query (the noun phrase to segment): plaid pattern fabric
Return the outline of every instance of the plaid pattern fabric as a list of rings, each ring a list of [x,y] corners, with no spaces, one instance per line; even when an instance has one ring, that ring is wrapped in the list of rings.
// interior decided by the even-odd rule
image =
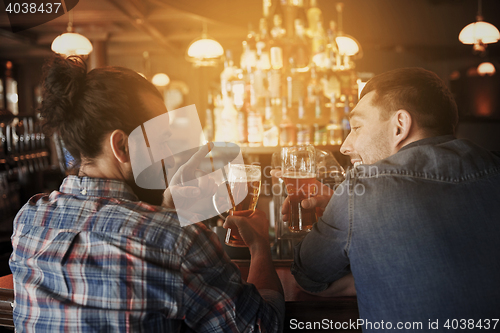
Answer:
[[[16,215],[12,240],[13,252],[9,261],[14,276],[15,288],[14,322],[18,332],[152,332],[194,331],[199,332],[269,332],[278,330],[278,318],[275,311],[260,295],[254,286],[242,281],[238,269],[225,254],[215,234],[201,224],[180,227],[174,211],[140,202],[127,185],[120,181],[69,176],[64,181],[59,191],[33,196]]]

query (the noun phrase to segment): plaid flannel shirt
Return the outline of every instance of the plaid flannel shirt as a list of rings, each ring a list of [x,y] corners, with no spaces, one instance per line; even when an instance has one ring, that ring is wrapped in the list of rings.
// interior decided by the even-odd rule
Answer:
[[[64,181],[59,191],[33,196],[16,215],[12,240],[13,252],[9,261],[14,276],[15,292],[14,323],[18,332],[55,332],[59,331],[80,332],[172,332],[185,331],[208,332],[270,332],[278,330],[280,313],[273,302],[264,300],[254,286],[241,280],[240,272],[223,251],[216,235],[201,224],[180,227],[174,211],[140,202],[128,186],[121,181],[69,176]]]

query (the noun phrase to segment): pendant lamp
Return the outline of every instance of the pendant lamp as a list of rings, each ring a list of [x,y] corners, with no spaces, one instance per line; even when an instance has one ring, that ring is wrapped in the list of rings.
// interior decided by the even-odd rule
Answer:
[[[88,55],[93,49],[91,42],[84,36],[80,34],[73,32],[73,13],[71,10],[69,13],[69,20],[67,30],[67,32],[60,35],[53,40],[51,47],[52,51],[59,54],[63,55],[67,57],[73,55]]]

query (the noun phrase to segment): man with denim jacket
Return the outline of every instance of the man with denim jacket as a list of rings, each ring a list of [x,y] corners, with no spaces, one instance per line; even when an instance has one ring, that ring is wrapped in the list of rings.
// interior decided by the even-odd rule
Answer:
[[[498,321],[500,306],[500,157],[466,140],[456,139],[453,135],[458,118],[456,105],[447,87],[434,73],[418,68],[406,68],[384,73],[369,81],[362,92],[360,101],[350,114],[351,131],[341,148],[342,153],[350,156],[354,167],[347,175],[345,182],[331,195],[320,195],[302,202],[303,208],[318,207],[326,209],[313,229],[295,249],[295,258],[292,270],[299,285],[306,291],[322,296],[357,295],[362,331],[420,330],[424,331],[462,329],[475,330],[500,328]]]

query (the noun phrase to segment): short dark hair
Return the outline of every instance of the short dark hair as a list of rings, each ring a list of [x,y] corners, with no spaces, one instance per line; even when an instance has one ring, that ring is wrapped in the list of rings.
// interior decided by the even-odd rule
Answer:
[[[374,104],[384,109],[386,117],[398,110],[403,109],[409,112],[414,120],[420,128],[430,135],[441,135],[454,134],[455,128],[458,122],[458,113],[456,103],[450,91],[443,81],[433,72],[420,68],[401,68],[378,75],[368,81],[361,94],[360,98],[372,91],[375,91]]]
[[[155,86],[135,71],[121,67],[107,67],[95,69],[87,73],[86,63],[79,57],[63,58],[57,55],[45,65],[42,87],[42,105],[39,111],[44,121],[44,129],[49,132],[56,131],[61,137],[69,153],[78,161],[83,157],[90,159],[97,157],[102,151],[102,142],[105,135],[117,129],[121,129],[128,134],[135,128],[148,120],[144,110],[140,94],[148,92],[162,98]]]

